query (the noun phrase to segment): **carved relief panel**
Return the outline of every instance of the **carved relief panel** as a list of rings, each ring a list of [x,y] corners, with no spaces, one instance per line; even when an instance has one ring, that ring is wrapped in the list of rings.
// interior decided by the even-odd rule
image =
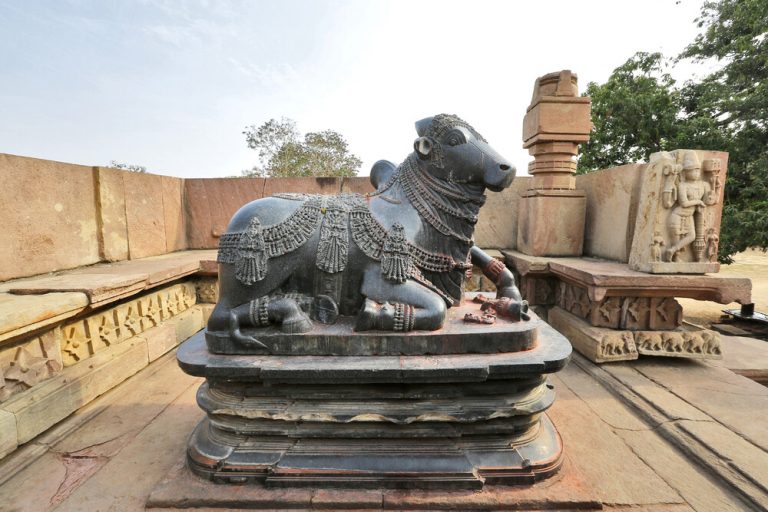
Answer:
[[[0,351],[0,403],[15,394],[30,388],[36,384],[59,373],[63,368],[59,342],[60,330],[54,330],[23,343]]]
[[[682,322],[682,306],[672,297],[606,297],[598,302],[590,300],[586,289],[569,283],[560,282],[557,295],[557,305],[563,309],[586,321],[592,326],[616,329],[625,329],[633,331],[644,330],[661,330],[674,329],[680,326]]]
[[[718,271],[717,254],[728,153],[696,150],[678,150],[670,152],[653,153],[643,175],[641,194],[629,262],[630,268],[649,273],[706,273]]]
[[[197,292],[193,283],[189,282],[175,285],[151,292],[134,300],[78,320],[65,324],[61,327],[62,337],[62,358],[64,366],[70,366],[91,356],[97,352],[141,333],[158,325],[165,320],[169,319],[185,311],[197,302]]]

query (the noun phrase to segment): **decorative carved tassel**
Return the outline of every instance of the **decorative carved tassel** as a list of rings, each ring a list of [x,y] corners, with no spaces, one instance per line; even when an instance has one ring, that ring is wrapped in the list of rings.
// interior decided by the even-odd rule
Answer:
[[[388,233],[383,245],[381,260],[381,267],[382,273],[385,279],[398,283],[404,283],[410,274],[412,269],[412,260],[409,249],[409,245],[404,233],[404,227],[397,222],[392,225],[392,230]]]
[[[250,223],[247,229],[241,236],[238,246],[238,258],[236,262],[236,277],[242,284],[249,285],[261,280],[265,277],[267,270],[267,258],[262,230],[260,222],[257,218],[253,218]]]
[[[316,259],[316,265],[319,269],[329,273],[336,273],[342,271],[346,268],[348,249],[348,233],[347,226],[348,216],[345,211],[339,209],[329,210],[327,212],[321,228]]]

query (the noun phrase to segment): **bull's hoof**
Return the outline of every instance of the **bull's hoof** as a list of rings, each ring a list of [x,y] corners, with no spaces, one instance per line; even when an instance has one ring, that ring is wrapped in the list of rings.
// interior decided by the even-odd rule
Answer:
[[[243,335],[239,330],[230,333],[230,338],[234,341],[240,344],[245,346],[262,348],[268,350],[267,346],[252,336]]]
[[[339,314],[338,306],[332,298],[326,295],[318,295],[315,298],[311,308],[311,318],[324,324],[330,325],[335,323],[337,321]]]
[[[375,328],[376,321],[378,314],[378,308],[374,301],[366,298],[364,304],[363,309],[358,313],[354,329],[356,331],[367,331]]]
[[[313,325],[311,319],[302,312],[300,310],[298,314],[291,315],[291,318],[284,320],[281,324],[281,331],[290,334],[298,334],[307,332],[311,330]]]

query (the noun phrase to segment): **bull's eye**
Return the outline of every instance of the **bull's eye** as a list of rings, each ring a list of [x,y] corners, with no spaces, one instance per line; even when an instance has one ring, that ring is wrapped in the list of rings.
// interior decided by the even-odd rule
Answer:
[[[455,130],[448,134],[447,143],[451,146],[456,146],[465,143],[466,141],[464,134],[460,130]]]

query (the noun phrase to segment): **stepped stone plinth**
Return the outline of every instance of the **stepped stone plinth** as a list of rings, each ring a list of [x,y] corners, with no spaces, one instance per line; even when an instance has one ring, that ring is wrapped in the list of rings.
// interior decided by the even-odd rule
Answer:
[[[525,484],[549,476],[561,466],[562,446],[559,434],[544,412],[554,401],[554,391],[547,381],[547,374],[560,370],[570,358],[571,346],[565,338],[535,316],[523,323],[500,319],[492,327],[448,321],[442,330],[432,333],[408,333],[417,337],[434,336],[462,353],[409,355],[239,355],[213,354],[207,348],[203,331],[186,342],[178,352],[178,362],[187,373],[207,378],[198,393],[198,403],[207,415],[194,430],[187,447],[188,466],[194,473],[215,482],[256,483],[270,487],[289,486],[379,488],[479,489],[488,484]],[[402,333],[368,332],[363,335],[349,334],[348,344],[375,352]],[[528,340],[525,344],[497,345],[505,332],[511,340]],[[483,345],[509,351],[484,352]],[[317,338],[315,333],[287,336]]]

